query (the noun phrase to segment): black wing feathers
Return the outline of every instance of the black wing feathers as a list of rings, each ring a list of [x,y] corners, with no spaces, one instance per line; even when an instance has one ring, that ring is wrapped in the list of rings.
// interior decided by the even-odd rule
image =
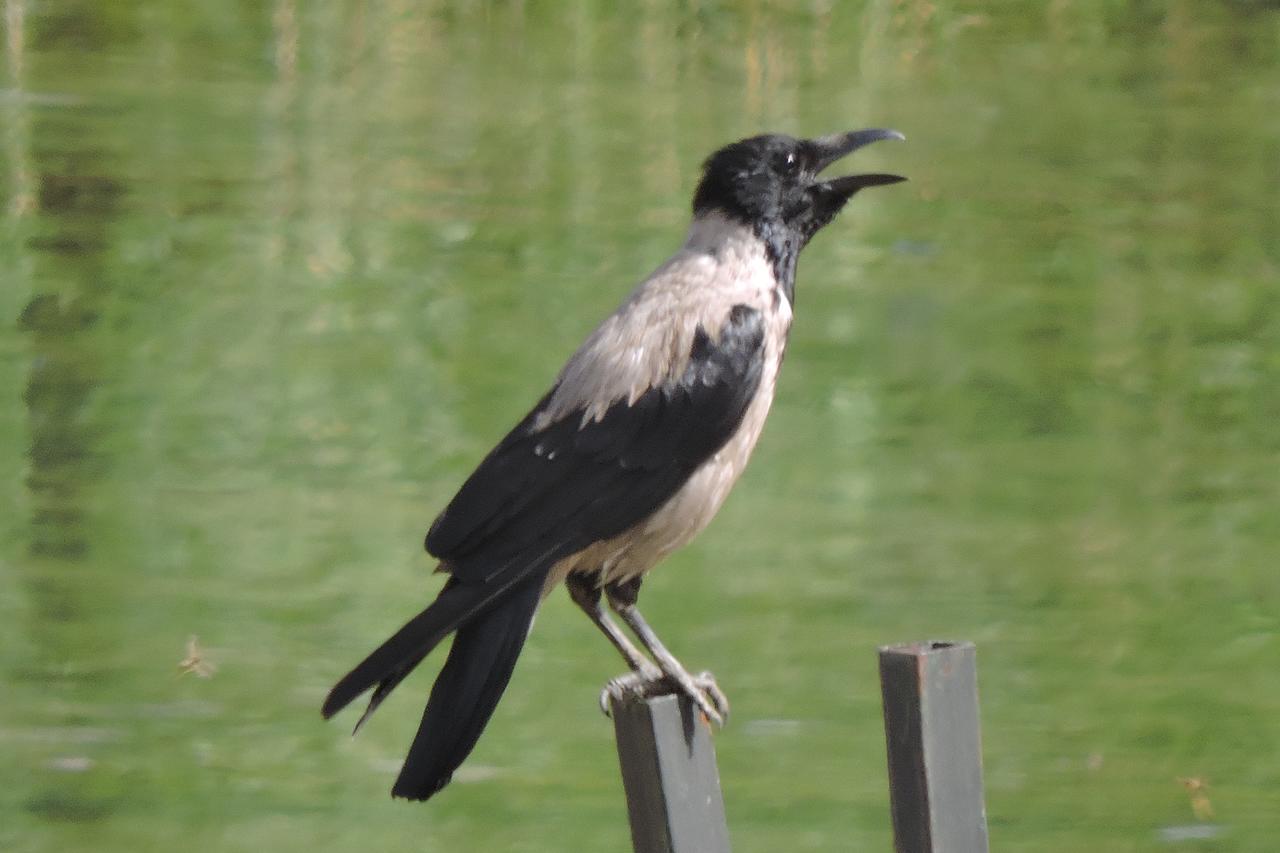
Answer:
[[[764,329],[760,311],[742,304],[733,306],[717,341],[698,327],[686,368],[679,378],[647,391],[630,405],[619,399],[596,421],[581,425],[583,411],[575,411],[537,432],[532,429],[538,414],[550,403],[550,394],[486,457],[431,528],[426,540],[427,551],[447,562],[456,579],[483,580],[530,547],[548,544],[546,537],[553,532],[566,555],[620,533],[652,513],[677,491],[691,473],[733,435],[759,386],[764,350]]]

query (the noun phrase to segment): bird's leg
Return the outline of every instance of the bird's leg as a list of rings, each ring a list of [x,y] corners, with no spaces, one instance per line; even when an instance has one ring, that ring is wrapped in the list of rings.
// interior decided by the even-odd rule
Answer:
[[[636,607],[641,578],[637,577],[626,581],[607,585],[605,590],[610,606],[629,626],[660,668],[663,676],[657,682],[638,671],[614,680],[606,690],[638,692],[642,695],[654,695],[674,687],[688,696],[709,720],[720,726],[728,716],[729,703],[710,672],[690,674],[662,643]]]
[[[663,672],[638,649],[613,621],[601,605],[601,591],[591,576],[575,573],[568,576],[566,584],[570,597],[588,616],[597,627],[610,641],[627,662],[634,676],[641,680],[652,682],[662,680]],[[601,710],[608,716],[610,687],[606,687],[600,697]]]

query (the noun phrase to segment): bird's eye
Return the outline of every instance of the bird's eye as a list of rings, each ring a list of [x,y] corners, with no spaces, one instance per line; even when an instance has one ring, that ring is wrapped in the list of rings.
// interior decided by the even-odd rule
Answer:
[[[794,174],[800,169],[800,160],[796,153],[793,151],[785,154],[781,159],[780,165],[782,173],[789,174]]]

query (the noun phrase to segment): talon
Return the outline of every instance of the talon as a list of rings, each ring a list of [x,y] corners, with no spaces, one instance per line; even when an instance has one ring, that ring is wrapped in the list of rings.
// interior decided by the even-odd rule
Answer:
[[[694,676],[694,682],[715,707],[719,717],[719,724],[723,726],[723,721],[728,719],[730,707],[727,698],[710,672],[704,671]]]
[[[688,697],[708,724],[723,727],[729,711],[729,702],[709,671],[691,675],[681,672],[675,675],[664,675],[655,668],[651,671],[633,671],[610,680],[600,694],[599,701],[602,712],[611,718],[611,700],[622,700],[629,696],[644,698],[673,693],[681,693]]]
[[[698,706],[704,716],[718,727],[723,727],[724,723],[728,716],[728,701],[718,686],[712,674],[704,671],[689,677],[690,689],[690,697]]]
[[[716,728],[721,728],[724,724],[724,719],[718,710],[712,708],[711,704],[704,694],[696,697],[691,697],[698,706],[702,717],[710,724],[714,724]]]
[[[605,716],[611,717],[611,700],[616,699],[620,701],[630,695],[645,698],[672,689],[670,683],[662,673],[655,668],[647,668],[643,671],[632,671],[612,679],[606,685],[601,692],[599,699],[601,709]]]

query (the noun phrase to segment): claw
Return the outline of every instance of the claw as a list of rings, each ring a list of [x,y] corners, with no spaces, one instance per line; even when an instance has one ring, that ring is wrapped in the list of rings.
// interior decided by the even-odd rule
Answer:
[[[711,674],[706,671],[690,678],[690,682],[695,688],[691,691],[686,690],[690,698],[698,707],[704,717],[718,728],[723,727],[728,711],[728,703]]]
[[[658,669],[642,671],[632,671],[610,680],[601,692],[599,699],[601,710],[606,716],[611,717],[611,700],[616,699],[622,701],[629,697],[646,698],[673,692],[675,687]]]
[[[713,675],[708,671],[703,671],[693,677],[694,683],[715,707],[719,717],[712,718],[720,727],[728,719],[730,707],[726,696],[720,688]]]
[[[615,699],[619,701],[632,697],[645,698],[682,692],[692,701],[706,719],[718,727],[722,727],[729,714],[729,703],[710,672],[702,672],[692,676],[682,672],[674,677],[655,672],[630,672],[609,681],[601,693],[599,699],[602,712],[607,716],[611,716],[611,702]]]

